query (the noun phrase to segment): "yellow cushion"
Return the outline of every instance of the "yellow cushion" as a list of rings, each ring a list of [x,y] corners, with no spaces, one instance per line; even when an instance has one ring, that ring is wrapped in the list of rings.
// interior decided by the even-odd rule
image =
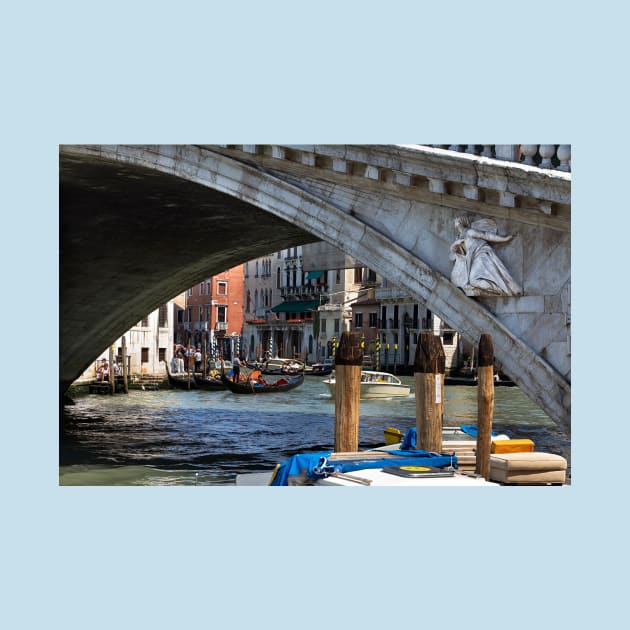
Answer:
[[[508,439],[506,440],[493,440],[491,446],[491,453],[504,453],[527,452],[534,452],[534,442],[529,439]]]

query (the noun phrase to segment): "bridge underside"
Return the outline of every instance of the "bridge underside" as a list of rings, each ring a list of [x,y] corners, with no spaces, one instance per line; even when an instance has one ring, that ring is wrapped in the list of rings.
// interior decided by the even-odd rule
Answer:
[[[63,392],[94,359],[95,355],[149,312],[202,279],[221,272],[254,257],[295,245],[315,241],[314,236],[252,205],[207,187],[138,166],[91,159],[60,156],[60,385]]]

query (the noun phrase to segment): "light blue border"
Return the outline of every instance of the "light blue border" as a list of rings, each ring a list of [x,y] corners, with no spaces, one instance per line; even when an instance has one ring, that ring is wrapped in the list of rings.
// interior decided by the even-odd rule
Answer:
[[[605,557],[620,555],[620,470],[621,452],[610,435],[625,436],[619,422],[628,412],[615,398],[623,387],[611,349],[625,360],[624,262],[625,228],[618,214],[625,211],[625,160],[618,139],[628,125],[620,118],[626,37],[614,3],[585,4],[562,2],[390,3],[369,2],[205,2],[30,3],[5,9],[7,37],[1,43],[6,68],[3,152],[6,298],[3,320],[7,351],[2,371],[7,390],[3,423],[5,616],[13,617],[12,627],[183,627],[196,623],[239,629],[267,623],[280,628],[298,620],[307,628],[329,624],[379,628],[401,614],[455,625],[480,620],[488,627],[529,628],[533,617],[564,628],[593,617],[591,604],[619,587],[609,581]],[[260,142],[436,143],[453,142],[556,142],[573,144],[573,486],[569,488],[458,491],[453,493],[351,490],[196,488],[58,488],[56,380],[58,279],[57,144],[83,142]],[[614,603],[597,611],[598,624],[613,618]],[[585,579],[587,562],[596,563],[598,580]]]

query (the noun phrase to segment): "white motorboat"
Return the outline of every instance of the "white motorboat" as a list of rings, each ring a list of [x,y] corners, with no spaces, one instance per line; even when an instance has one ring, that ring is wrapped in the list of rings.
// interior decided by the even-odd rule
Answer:
[[[403,384],[399,378],[391,373],[367,370],[361,370],[360,399],[390,398],[393,397],[406,397],[410,395],[410,386]],[[329,389],[334,399],[336,383],[334,371],[328,379],[323,380]]]

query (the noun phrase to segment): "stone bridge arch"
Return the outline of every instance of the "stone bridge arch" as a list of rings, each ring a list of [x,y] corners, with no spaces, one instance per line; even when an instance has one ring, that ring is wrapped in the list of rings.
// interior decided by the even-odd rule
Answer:
[[[65,389],[101,349],[139,320],[143,315],[198,280],[251,258],[295,244],[323,239],[399,285],[473,342],[483,333],[492,334],[497,359],[524,392],[570,433],[570,386],[566,371],[559,370],[515,334],[484,301],[469,298],[447,278],[448,259],[441,250],[448,251],[453,214],[480,210],[467,204],[433,213],[433,227],[418,235],[428,224],[409,225],[418,212],[404,196],[381,194],[378,189],[389,187],[377,178],[365,192],[352,186],[352,172],[337,173],[331,183],[317,177],[305,177],[293,163],[285,169],[278,159],[262,160],[212,147],[192,146],[61,146],[61,220],[60,365],[61,389]],[[511,210],[490,205],[488,211],[509,222]],[[174,219],[180,218],[182,231],[190,224],[189,234],[173,232]],[[438,252],[429,263],[416,253],[424,247],[427,253]],[[379,212],[370,212],[373,197],[377,199]],[[128,224],[130,235],[116,237]],[[393,239],[392,229],[398,228],[403,236]],[[226,229],[227,222],[239,224],[238,229]],[[172,256],[167,248],[169,236],[173,244]],[[484,177],[477,164],[477,182]],[[535,228],[540,218],[528,219]],[[156,246],[151,250],[151,235]]]

